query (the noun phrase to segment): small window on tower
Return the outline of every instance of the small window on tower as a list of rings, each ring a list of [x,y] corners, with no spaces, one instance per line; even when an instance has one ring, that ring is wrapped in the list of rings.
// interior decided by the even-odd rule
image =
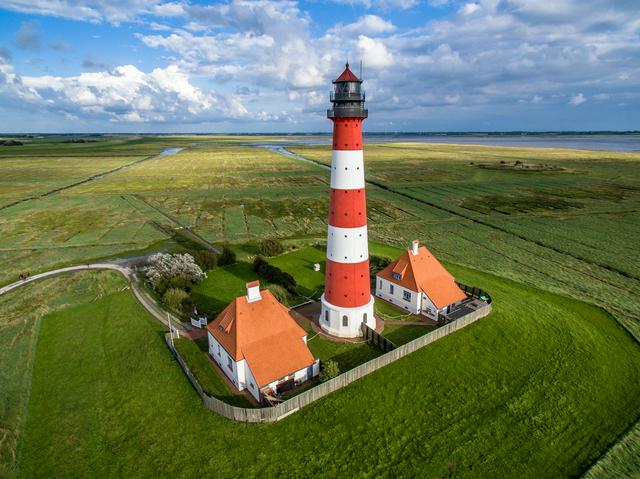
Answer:
[[[343,315],[342,320],[342,325],[343,327],[347,327],[348,325],[348,317],[347,315]]]
[[[329,320],[329,312],[327,311],[325,311],[325,320],[328,324]]]
[[[368,318],[367,313],[364,313],[363,316],[363,320],[364,324],[367,324],[367,320]]]

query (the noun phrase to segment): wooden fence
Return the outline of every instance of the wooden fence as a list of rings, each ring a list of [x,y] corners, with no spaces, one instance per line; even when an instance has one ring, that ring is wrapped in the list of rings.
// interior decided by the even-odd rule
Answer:
[[[254,409],[237,407],[226,403],[205,393],[171,342],[168,333],[165,337],[167,344],[175,356],[178,362],[207,407],[211,410],[231,420],[254,423],[268,423],[277,421],[296,412],[300,409],[325,396],[348,385],[369,374],[400,359],[405,356],[474,322],[490,313],[492,307],[488,305],[462,318],[448,324],[382,355],[356,367],[336,377],[272,407],[258,408]]]
[[[473,298],[481,300],[486,303],[491,305],[492,299],[489,293],[477,287],[470,286],[457,282],[456,283],[458,286],[464,293]]]
[[[395,349],[396,349],[395,344],[383,336],[378,333],[373,329],[366,325],[367,324],[361,323],[361,329],[365,340],[376,347],[382,351],[386,353]]]

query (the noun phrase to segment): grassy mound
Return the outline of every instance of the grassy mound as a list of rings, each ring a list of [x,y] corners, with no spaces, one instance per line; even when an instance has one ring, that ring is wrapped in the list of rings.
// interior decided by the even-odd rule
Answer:
[[[340,476],[357,471],[366,476],[434,476],[452,473],[460,477],[562,477],[579,475],[640,413],[640,348],[608,314],[590,305],[461,268],[453,268],[457,278],[491,291],[494,299],[494,314],[357,382],[272,425],[248,425],[231,422],[206,410],[164,345],[159,324],[151,320],[128,292],[113,293],[86,305],[58,312],[43,318],[36,357],[29,415],[20,472],[25,477],[88,477],[211,476],[215,477]]]

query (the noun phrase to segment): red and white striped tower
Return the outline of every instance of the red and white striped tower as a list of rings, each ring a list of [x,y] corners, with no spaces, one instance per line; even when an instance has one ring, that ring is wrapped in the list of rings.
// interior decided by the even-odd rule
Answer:
[[[333,145],[331,171],[331,187],[328,226],[325,291],[321,299],[322,309],[320,319],[320,326],[330,334],[342,337],[356,337],[362,335],[361,326],[363,322],[375,330],[376,322],[373,313],[374,300],[370,290],[366,203],[362,141],[362,123],[369,113],[364,107],[365,95],[361,88],[362,80],[352,73],[347,62],[345,70],[334,82],[334,90],[331,95],[332,108],[326,114],[333,122]]]

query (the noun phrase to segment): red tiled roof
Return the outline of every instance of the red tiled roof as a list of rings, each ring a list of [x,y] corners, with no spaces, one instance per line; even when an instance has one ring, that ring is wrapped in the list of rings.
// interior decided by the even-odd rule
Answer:
[[[262,290],[260,300],[249,302],[245,296],[237,298],[231,303],[207,326],[208,330],[235,361],[246,360],[259,387],[309,366],[316,361],[303,340],[306,333],[290,315],[288,309],[276,300],[270,291]]]
[[[439,309],[466,298],[465,294],[457,285],[453,277],[440,263],[424,245],[418,249],[418,254],[414,255],[411,250],[407,250],[396,260],[383,269],[378,275],[386,280],[415,292],[424,292],[435,306]],[[393,277],[394,273],[402,275],[399,280]]]
[[[337,82],[360,82],[360,79],[350,70],[348,62],[345,69],[341,75],[334,81]]]

